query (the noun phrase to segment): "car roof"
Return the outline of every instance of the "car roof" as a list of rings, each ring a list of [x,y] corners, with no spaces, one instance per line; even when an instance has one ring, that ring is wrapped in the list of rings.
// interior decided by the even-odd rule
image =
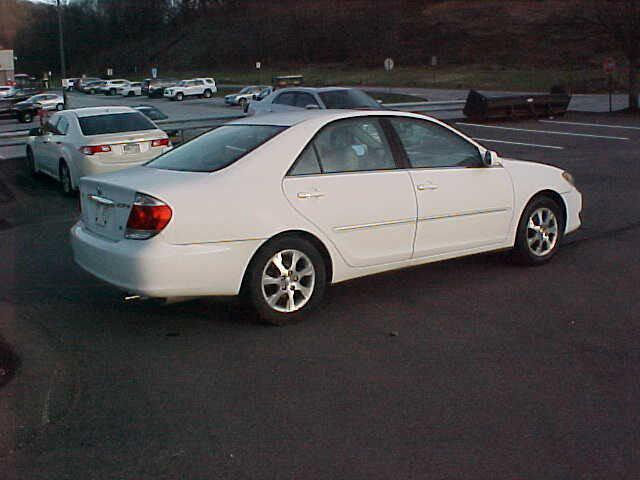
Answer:
[[[291,92],[299,91],[311,93],[321,93],[325,92],[336,91],[353,90],[353,88],[345,87],[338,87],[332,86],[334,87],[287,87],[276,90],[281,93],[284,92],[293,91]]]
[[[89,107],[73,109],[66,111],[75,113],[77,117],[81,118],[85,117],[110,114],[129,113],[136,112],[136,110],[127,106],[106,106],[104,107]]]
[[[325,123],[330,121],[353,117],[366,116],[400,116],[418,118],[425,118],[425,116],[408,112],[384,110],[349,110],[345,109],[335,110],[328,109],[326,110],[311,109],[307,110],[300,110],[278,113],[273,113],[246,117],[230,122],[230,124],[243,125],[261,125],[284,126],[289,127],[310,120],[318,120]]]

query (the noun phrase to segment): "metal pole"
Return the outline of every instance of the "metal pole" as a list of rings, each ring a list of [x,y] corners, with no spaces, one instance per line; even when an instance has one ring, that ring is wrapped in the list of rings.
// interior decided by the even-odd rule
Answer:
[[[60,60],[61,74],[61,83],[63,95],[64,104],[64,108],[67,109],[67,99],[66,90],[62,84],[62,79],[66,78],[66,67],[64,49],[63,24],[62,20],[62,16],[61,1],[57,0],[57,11],[58,19],[59,39]]]
[[[609,73],[609,98],[609,111],[611,114],[612,110],[612,98],[613,80],[612,73]]]

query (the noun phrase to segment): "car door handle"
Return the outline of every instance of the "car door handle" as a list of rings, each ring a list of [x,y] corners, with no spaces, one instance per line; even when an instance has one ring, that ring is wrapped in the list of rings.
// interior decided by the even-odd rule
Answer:
[[[319,192],[298,192],[297,197],[301,199],[318,198],[322,197],[326,194]]]
[[[439,188],[438,185],[437,185],[429,183],[427,184],[419,184],[417,185],[417,189],[421,191],[428,190],[435,190]]]

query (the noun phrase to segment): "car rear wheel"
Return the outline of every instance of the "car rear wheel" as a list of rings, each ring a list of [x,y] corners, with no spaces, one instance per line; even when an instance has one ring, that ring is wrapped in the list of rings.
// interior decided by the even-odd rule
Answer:
[[[116,89],[113,89],[113,88],[109,90],[109,94],[113,96],[117,95],[116,94]]]
[[[27,162],[27,166],[29,170],[29,172],[33,177],[38,176],[39,172],[36,166],[34,153],[30,147],[27,147],[26,152]]]
[[[562,209],[553,199],[545,196],[540,196],[533,199],[525,209],[519,223],[513,254],[515,259],[519,263],[527,265],[540,265],[549,261],[556,253],[563,235],[564,227],[564,221]]]
[[[310,241],[297,237],[284,237],[275,240],[260,249],[250,264],[245,281],[245,293],[250,303],[262,320],[275,325],[283,325],[297,323],[322,300],[326,287],[326,266],[322,256],[318,250]]]
[[[62,193],[66,196],[72,196],[74,192],[69,168],[67,164],[64,160],[61,159],[59,169],[59,177]]]
[[[134,91],[130,90],[127,95],[130,97],[136,96],[135,95]]]
[[[205,90],[203,95],[205,99],[206,97],[207,99],[212,97],[212,93],[211,90],[207,89],[208,90]]]
[[[56,110],[59,111],[60,111],[64,109],[64,104],[60,103],[56,105]]]

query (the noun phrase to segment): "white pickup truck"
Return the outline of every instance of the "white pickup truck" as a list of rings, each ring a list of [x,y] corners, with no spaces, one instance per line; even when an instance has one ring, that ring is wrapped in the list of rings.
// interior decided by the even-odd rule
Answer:
[[[210,98],[217,92],[217,88],[215,82],[212,78],[194,78],[196,79],[183,80],[174,86],[165,89],[163,95],[165,97],[174,100],[182,101],[186,96],[200,96],[206,98]]]

